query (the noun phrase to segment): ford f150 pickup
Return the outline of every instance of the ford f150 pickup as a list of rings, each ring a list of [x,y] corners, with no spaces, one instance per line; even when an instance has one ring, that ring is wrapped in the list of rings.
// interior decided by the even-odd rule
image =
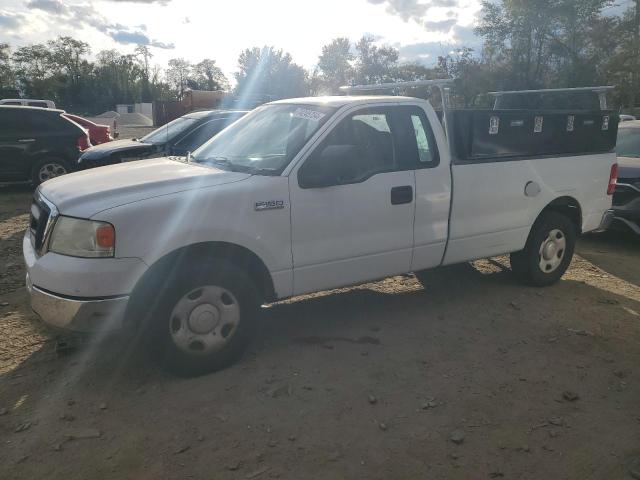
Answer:
[[[515,276],[534,286],[551,285],[561,277],[571,261],[577,234],[607,227],[615,178],[617,116],[610,111],[444,110],[443,122],[427,100],[396,96],[339,96],[282,100],[259,107],[217,135],[186,159],[159,158],[78,172],[46,182],[36,191],[23,247],[32,308],[48,325],[80,333],[127,328],[144,329],[158,358],[173,371],[195,374],[222,368],[238,357],[255,329],[255,319],[262,304],[297,295],[413,272],[422,280],[430,268],[508,253]]]

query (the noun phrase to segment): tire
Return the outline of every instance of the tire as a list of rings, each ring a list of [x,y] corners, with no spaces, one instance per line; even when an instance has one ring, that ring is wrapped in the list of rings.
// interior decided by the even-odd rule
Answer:
[[[46,157],[39,160],[33,165],[31,173],[31,181],[34,187],[36,187],[45,181],[68,173],[72,171],[71,168],[67,162],[59,158],[53,157]]]
[[[548,212],[541,215],[534,224],[530,233],[524,250],[510,254],[511,269],[518,279],[527,285],[539,287],[554,285],[566,271],[572,259],[576,241],[576,226],[568,217],[556,212]]]
[[[153,355],[163,368],[181,376],[194,376],[223,369],[233,363],[239,358],[254,335],[260,303],[257,290],[248,275],[242,270],[225,260],[208,260],[189,263],[170,275],[165,288],[155,292],[159,300],[145,328]]]

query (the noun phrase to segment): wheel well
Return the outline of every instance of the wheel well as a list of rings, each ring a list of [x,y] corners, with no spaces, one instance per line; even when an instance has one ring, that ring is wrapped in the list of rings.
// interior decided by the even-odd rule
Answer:
[[[214,258],[225,259],[246,272],[254,281],[264,302],[276,300],[275,290],[271,276],[263,261],[254,253],[246,248],[235,244],[224,242],[203,242],[180,248],[166,255],[154,263],[145,273],[137,283],[132,292],[130,304],[127,310],[127,323],[131,323],[138,315],[149,308],[145,300],[162,289],[164,280],[169,276],[171,272],[180,266],[192,261],[200,261],[204,258]]]
[[[36,169],[39,163],[45,161],[59,161],[63,163],[68,167],[69,171],[72,171],[73,167],[73,163],[67,159],[64,155],[61,155],[57,152],[47,152],[45,153],[41,153],[35,156],[29,167],[29,175],[32,176],[36,173]]]
[[[564,196],[555,199],[544,208],[538,217],[539,219],[545,212],[554,211],[563,214],[572,221],[576,228],[576,233],[580,234],[582,230],[582,211],[579,203],[574,197]]]

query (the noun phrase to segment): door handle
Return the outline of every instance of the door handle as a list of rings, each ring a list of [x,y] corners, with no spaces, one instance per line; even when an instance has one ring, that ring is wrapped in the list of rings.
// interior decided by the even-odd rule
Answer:
[[[413,202],[413,187],[408,185],[406,186],[399,186],[391,188],[391,205],[407,204]]]
[[[35,142],[35,139],[31,138],[27,138],[29,139],[19,139],[18,141],[22,143],[26,143]]]

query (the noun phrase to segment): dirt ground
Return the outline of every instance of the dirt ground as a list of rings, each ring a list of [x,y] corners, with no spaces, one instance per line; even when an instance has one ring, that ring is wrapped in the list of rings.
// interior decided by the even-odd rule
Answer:
[[[582,239],[570,270],[558,285],[545,289],[526,288],[515,283],[504,257],[432,272],[432,284],[424,290],[411,275],[365,285],[296,299],[265,308],[260,336],[240,362],[225,371],[192,379],[176,378],[158,370],[145,356],[118,339],[88,345],[71,354],[56,353],[54,337],[43,330],[27,304],[20,242],[27,225],[30,190],[8,186],[0,192],[0,479],[261,479],[272,478],[295,479],[613,479],[640,478],[640,240],[620,234],[593,235]]]

